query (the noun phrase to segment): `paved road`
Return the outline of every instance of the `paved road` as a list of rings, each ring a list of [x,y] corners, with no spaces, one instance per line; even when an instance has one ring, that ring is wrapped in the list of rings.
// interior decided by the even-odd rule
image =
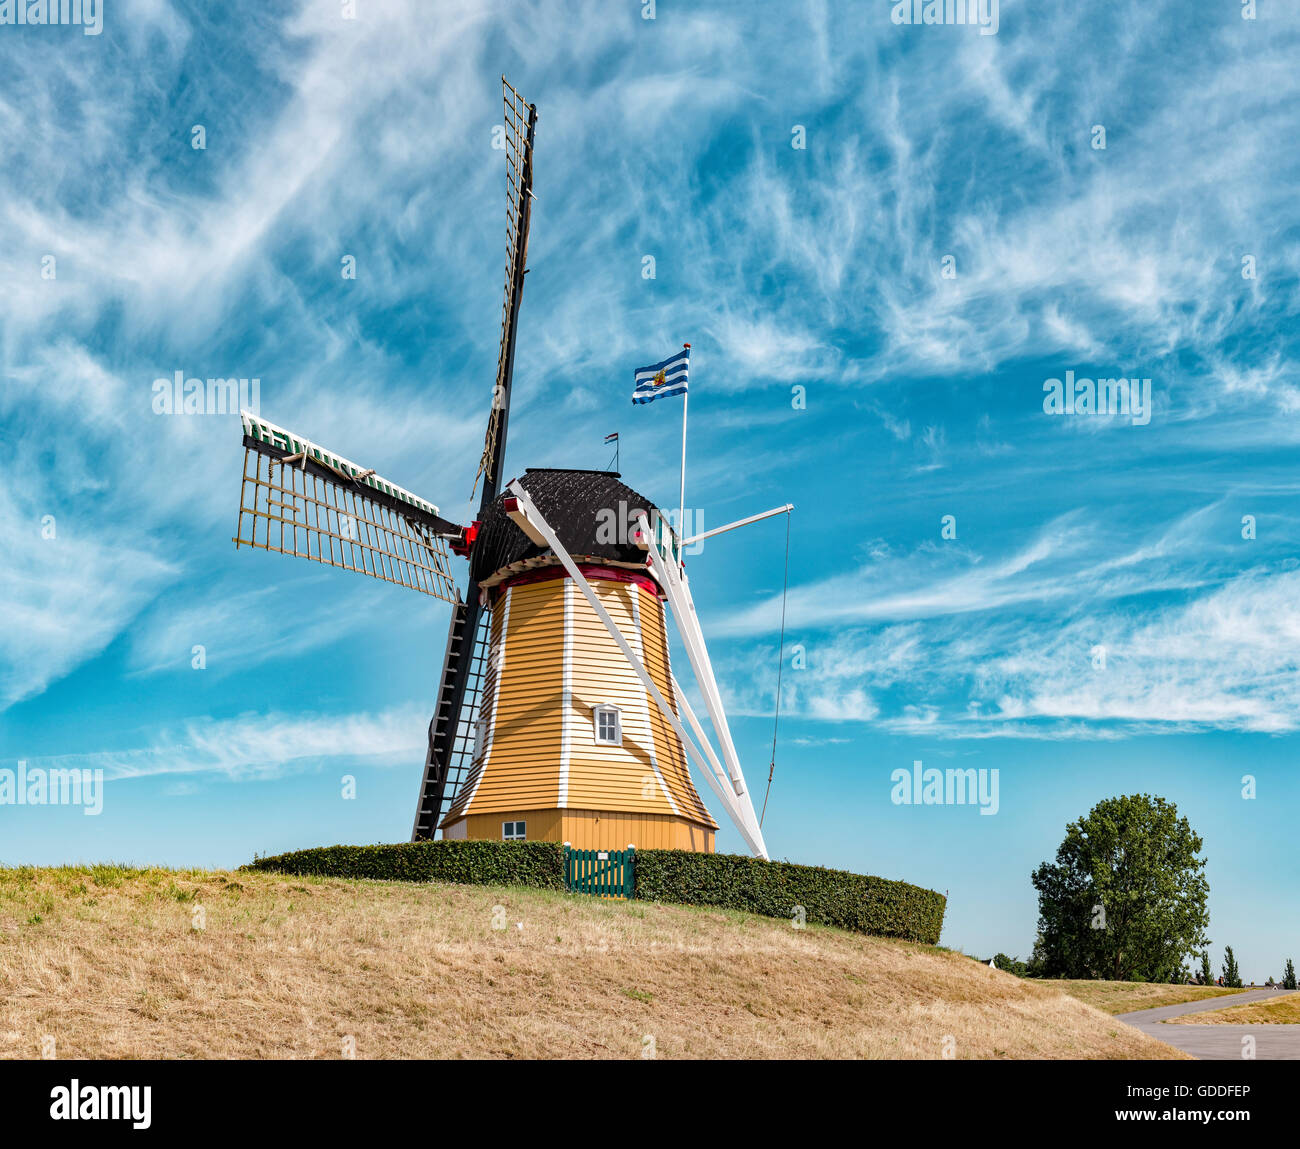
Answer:
[[[1259,1060],[1300,1060],[1300,1025],[1216,1025],[1164,1024],[1164,1019],[1264,1000],[1294,991],[1265,988],[1141,1011],[1119,1014],[1117,1018],[1168,1044],[1172,1045],[1199,1059],[1214,1060],[1238,1060],[1242,1058],[1242,1036],[1251,1035],[1255,1040],[1255,1058]]]

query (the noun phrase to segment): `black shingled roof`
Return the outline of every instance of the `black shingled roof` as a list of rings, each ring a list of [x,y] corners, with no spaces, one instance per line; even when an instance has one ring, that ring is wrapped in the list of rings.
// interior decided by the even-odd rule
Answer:
[[[654,510],[654,503],[620,481],[618,472],[601,471],[529,468],[519,481],[571,555],[597,558],[641,567],[646,554],[630,541],[597,542],[597,533],[602,523],[601,512],[608,510],[616,516],[625,511]],[[506,566],[550,553],[549,548],[536,546],[507,516],[502,505],[510,493],[507,487],[484,514],[472,554],[471,574],[474,582],[481,582]],[[609,529],[599,531],[603,539],[609,535]]]

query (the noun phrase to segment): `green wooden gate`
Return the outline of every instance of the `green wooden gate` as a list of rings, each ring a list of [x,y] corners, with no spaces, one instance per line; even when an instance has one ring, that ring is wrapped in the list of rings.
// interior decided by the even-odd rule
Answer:
[[[632,846],[623,851],[575,849],[565,845],[565,878],[568,891],[585,893],[607,898],[630,899],[634,898],[635,850]]]

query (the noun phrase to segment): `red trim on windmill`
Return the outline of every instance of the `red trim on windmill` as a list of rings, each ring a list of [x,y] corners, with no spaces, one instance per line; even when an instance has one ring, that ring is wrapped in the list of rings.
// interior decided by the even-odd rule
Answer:
[[[662,593],[656,581],[650,576],[628,569],[604,566],[599,564],[577,563],[578,569],[586,578],[634,585],[658,598],[662,597]],[[543,582],[568,577],[564,568],[558,564],[521,572],[505,579],[495,589],[498,593],[509,587]]]
[[[462,534],[460,538],[449,543],[450,549],[456,554],[462,557],[468,557],[471,549],[478,536],[481,526],[481,520],[476,519],[468,526],[462,529]]]

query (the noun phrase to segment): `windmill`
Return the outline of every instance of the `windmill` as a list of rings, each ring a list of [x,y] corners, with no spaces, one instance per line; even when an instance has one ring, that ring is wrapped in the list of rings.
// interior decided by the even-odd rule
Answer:
[[[441,599],[451,605],[450,624],[412,831],[412,841],[443,837],[556,840],[592,850],[626,845],[712,851],[717,825],[694,788],[688,763],[694,765],[755,855],[767,856],[695,611],[681,553],[686,545],[792,508],[784,506],[683,540],[660,510],[609,471],[530,469],[504,486],[501,482],[530,219],[536,110],[503,78],[507,172],[507,256],[496,383],[475,485],[481,488],[478,516],[466,526],[445,519],[436,505],[325,448],[247,411],[241,412],[245,457],[235,547],[246,545],[353,570]],[[715,749],[671,670],[666,606],[670,607],[718,745]],[[469,560],[462,590],[451,571],[452,553]]]

